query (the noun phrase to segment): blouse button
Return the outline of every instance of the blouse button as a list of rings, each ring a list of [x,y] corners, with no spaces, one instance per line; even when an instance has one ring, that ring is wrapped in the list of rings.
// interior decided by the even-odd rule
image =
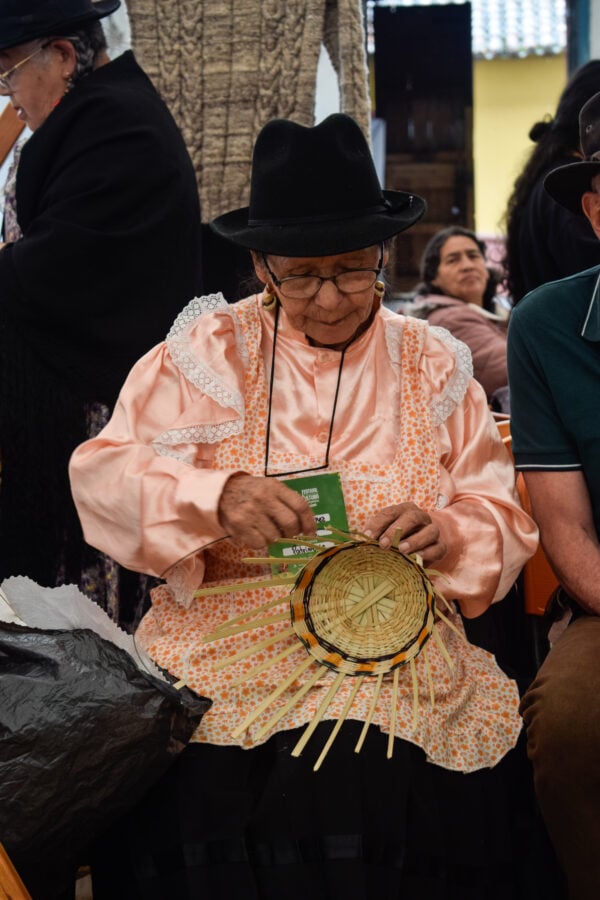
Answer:
[[[326,432],[320,432],[317,436],[317,440],[322,443],[326,443],[328,439],[328,433]]]

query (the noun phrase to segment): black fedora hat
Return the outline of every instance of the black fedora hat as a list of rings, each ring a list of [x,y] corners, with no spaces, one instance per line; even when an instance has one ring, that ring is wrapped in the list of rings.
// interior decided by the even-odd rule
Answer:
[[[581,149],[583,160],[554,169],[545,177],[544,186],[547,192],[559,203],[574,213],[583,215],[581,204],[581,195],[591,189],[591,180],[600,173],[600,93],[597,93],[588,100],[581,109],[579,116],[579,132]]]
[[[335,255],[379,243],[408,228],[421,218],[426,209],[425,201],[418,196],[398,191],[382,191],[367,142],[358,124],[348,115],[335,113],[314,127],[305,127],[286,119],[275,119],[266,124],[257,137],[253,154],[250,205],[222,215],[211,223],[212,229],[218,234],[241,246],[261,252],[294,257]]]
[[[74,29],[90,21],[101,18],[115,11],[120,5],[120,0],[0,0],[0,51],[23,44],[38,38],[59,34],[66,29]]]

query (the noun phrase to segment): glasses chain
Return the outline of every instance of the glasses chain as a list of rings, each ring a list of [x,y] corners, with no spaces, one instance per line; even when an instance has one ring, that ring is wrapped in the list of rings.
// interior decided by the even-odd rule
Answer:
[[[264,473],[264,477],[280,477],[284,475],[290,475],[301,474],[305,472],[317,471],[329,468],[329,455],[335,417],[338,401],[343,366],[346,350],[346,346],[342,349],[330,422],[324,465],[283,473],[269,473],[268,468],[270,441],[271,419],[276,350],[280,308],[278,303],[275,310],[275,315],[270,377],[269,384],[268,406],[266,432]]]

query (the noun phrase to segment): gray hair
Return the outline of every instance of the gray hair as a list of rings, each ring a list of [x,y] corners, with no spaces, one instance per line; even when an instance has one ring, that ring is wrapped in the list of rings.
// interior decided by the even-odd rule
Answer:
[[[70,86],[74,85],[83,77],[89,74],[94,68],[96,60],[99,54],[107,49],[107,41],[101,23],[97,21],[93,21],[70,34],[63,34],[55,35],[47,40],[55,40],[60,39],[69,41],[73,45],[77,59],[74,71],[71,77]]]

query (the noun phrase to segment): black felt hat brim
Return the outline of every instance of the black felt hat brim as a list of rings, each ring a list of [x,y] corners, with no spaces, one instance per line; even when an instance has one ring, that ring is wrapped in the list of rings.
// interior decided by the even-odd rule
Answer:
[[[383,197],[387,205],[387,209],[337,219],[302,221],[293,221],[285,224],[263,223],[249,225],[249,206],[225,214],[212,221],[209,226],[219,235],[240,246],[263,253],[294,257],[328,256],[347,252],[378,244],[411,227],[423,216],[427,208],[424,200],[419,196],[397,191],[383,191]]]
[[[577,215],[584,215],[581,204],[581,198],[584,193],[591,190],[591,183],[593,178],[600,173],[600,161],[590,160],[577,162],[556,168],[549,173],[544,180],[544,187],[547,192],[556,202]]]
[[[61,12],[59,3],[54,14],[50,9],[45,15],[34,12],[27,14],[11,16],[2,14],[2,8],[0,5],[0,50],[4,50],[21,45],[40,38],[58,35],[62,32],[71,31],[80,27],[88,22],[98,20],[117,10],[121,4],[121,0],[98,0],[80,14],[68,15]]]

